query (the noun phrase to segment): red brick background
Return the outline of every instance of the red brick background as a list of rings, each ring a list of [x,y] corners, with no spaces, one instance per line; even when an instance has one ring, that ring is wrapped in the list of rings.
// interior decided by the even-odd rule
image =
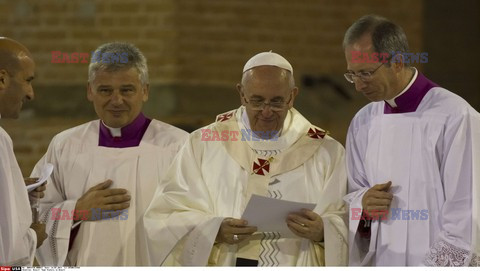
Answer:
[[[343,78],[345,62],[341,45],[344,32],[353,21],[365,14],[374,13],[385,16],[401,25],[407,34],[412,52],[421,52],[425,47],[425,9],[435,6],[427,1],[409,0],[334,0],[146,0],[140,1],[114,0],[71,0],[67,1],[49,0],[18,0],[14,1],[0,1],[0,35],[14,38],[28,47],[34,55],[37,66],[35,82],[36,99],[25,107],[20,120],[16,121],[1,120],[0,124],[12,135],[16,153],[24,174],[29,174],[32,167],[44,152],[53,134],[95,117],[91,106],[85,98],[85,88],[87,77],[87,64],[66,64],[52,63],[51,51],[74,52],[91,52],[100,44],[116,40],[134,43],[142,50],[148,59],[151,79],[151,98],[144,111],[149,115],[191,130],[213,121],[215,115],[238,106],[239,102],[234,86],[240,78],[243,65],[253,55],[261,51],[272,50],[281,54],[292,62],[297,83],[301,92],[295,107],[315,124],[330,131],[334,137],[343,143],[349,122],[357,110],[367,102]],[[330,85],[303,86],[304,76],[322,76],[328,78],[352,98],[346,99]]]

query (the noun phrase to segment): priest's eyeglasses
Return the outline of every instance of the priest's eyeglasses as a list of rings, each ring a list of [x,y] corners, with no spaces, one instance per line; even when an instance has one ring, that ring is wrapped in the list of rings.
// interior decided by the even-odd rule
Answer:
[[[248,100],[244,97],[243,97],[245,101],[250,107],[253,110],[259,111],[264,110],[267,105],[270,106],[270,109],[277,112],[282,111],[286,108],[287,108],[293,97],[293,92],[291,92],[290,95],[290,99],[286,102],[283,100],[277,100],[269,101],[268,103],[263,100],[259,100],[255,99]]]
[[[366,82],[367,82],[371,80],[373,75],[382,65],[386,63],[387,62],[384,62],[375,69],[372,71],[366,72],[364,71],[356,73],[352,72],[348,72],[344,74],[345,79],[350,83],[352,83],[353,84],[356,77],[360,79],[361,81]]]

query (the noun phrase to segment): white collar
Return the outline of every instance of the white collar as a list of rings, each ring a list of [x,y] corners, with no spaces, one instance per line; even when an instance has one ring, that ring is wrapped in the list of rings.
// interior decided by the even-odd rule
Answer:
[[[113,138],[114,137],[121,137],[122,134],[121,129],[122,128],[113,128],[106,125],[103,121],[102,119],[102,124],[109,130]]]
[[[417,69],[413,67],[413,68],[415,71],[414,75],[410,82],[409,83],[398,95],[393,98],[389,100],[385,100],[390,106],[394,108],[398,106],[397,105],[395,101],[395,99],[399,97],[407,91],[415,81],[417,77],[418,73]]]

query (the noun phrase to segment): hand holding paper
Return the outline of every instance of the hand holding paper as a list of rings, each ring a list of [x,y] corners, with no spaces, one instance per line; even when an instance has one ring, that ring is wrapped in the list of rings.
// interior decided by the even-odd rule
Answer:
[[[29,193],[47,181],[48,177],[52,174],[54,167],[52,164],[48,163],[47,164],[46,163],[41,171],[41,175],[36,182],[32,183],[34,184],[27,185],[27,189]]]
[[[259,232],[279,232],[283,236],[291,236],[293,235],[292,231],[288,228],[286,221],[289,214],[292,213],[299,212],[303,209],[313,210],[317,204],[296,202],[277,199],[256,195],[252,195],[242,216],[242,218],[248,221],[249,225],[257,226]]]
[[[296,235],[316,242],[320,242],[324,240],[324,227],[322,218],[318,214],[313,211],[305,209],[300,210],[302,211],[289,214],[286,222],[290,230]]]
[[[258,229],[254,226],[249,226],[246,220],[230,218],[225,218],[222,223],[216,238],[216,242],[232,244],[239,243],[246,239],[250,238]]]
[[[29,198],[31,203],[32,213],[32,221],[37,224],[39,220],[39,199],[44,197],[44,192],[43,192],[46,188],[44,185],[50,175],[53,171],[54,166],[48,162],[41,170],[41,174],[39,178],[27,178],[24,180],[27,186],[27,190],[29,194]]]

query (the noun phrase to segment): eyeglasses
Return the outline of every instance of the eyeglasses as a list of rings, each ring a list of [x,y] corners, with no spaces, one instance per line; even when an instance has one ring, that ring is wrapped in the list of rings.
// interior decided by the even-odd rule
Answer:
[[[348,72],[344,74],[345,79],[350,83],[354,83],[355,77],[358,77],[361,81],[366,82],[370,81],[371,80],[373,75],[382,65],[386,63],[387,62],[384,62],[375,69],[373,71],[367,72],[360,72],[356,73],[352,72]]]
[[[293,97],[293,92],[291,92],[290,95],[290,99],[286,102],[282,100],[280,101],[269,101],[268,103],[262,100],[248,100],[244,97],[245,102],[249,105],[252,110],[261,111],[259,110],[264,110],[266,105],[270,106],[270,109],[275,112],[282,111],[286,108],[291,101]]]

